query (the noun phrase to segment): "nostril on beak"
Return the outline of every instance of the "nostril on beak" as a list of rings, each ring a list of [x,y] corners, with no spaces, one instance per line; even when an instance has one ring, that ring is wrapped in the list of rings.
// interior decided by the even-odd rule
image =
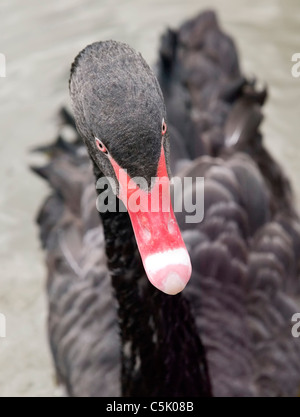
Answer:
[[[149,229],[145,226],[143,226],[143,232],[145,239],[146,242],[149,242],[151,238],[151,233]]]
[[[175,233],[176,233],[177,228],[176,227],[177,225],[174,219],[170,218],[169,222],[168,223],[168,230],[171,235]]]
[[[151,234],[150,228],[148,227],[147,220],[145,217],[142,217],[138,219],[139,223],[143,236],[143,237],[147,243],[151,240],[152,235]]]

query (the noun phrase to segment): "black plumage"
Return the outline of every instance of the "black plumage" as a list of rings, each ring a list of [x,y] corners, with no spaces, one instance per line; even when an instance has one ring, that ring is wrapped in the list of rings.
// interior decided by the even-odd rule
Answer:
[[[257,91],[254,81],[241,76],[235,44],[221,29],[213,12],[205,12],[162,37],[157,73],[166,105],[166,109],[156,80],[143,60],[128,46],[114,42],[94,44],[80,54],[72,68],[71,91],[78,129],[85,141],[92,163],[79,139],[73,144],[64,144],[63,139],[43,150],[50,154],[50,164],[37,172],[48,180],[53,190],[38,216],[43,245],[47,254],[50,345],[59,379],[72,396],[137,395],[202,396],[296,396],[300,388],[299,341],[291,336],[291,317],[299,308],[299,281],[300,223],[294,208],[290,183],[264,146],[260,130],[261,110],[267,91]],[[113,174],[104,156],[97,153],[93,136],[100,136],[120,164],[124,164],[132,175],[152,176],[157,164],[157,128],[163,116],[168,122],[171,170],[179,176],[205,176],[205,216],[200,224],[185,224],[185,213],[178,213],[177,218],[192,260],[193,272],[190,282],[182,294],[167,296],[151,286],[146,278],[127,213],[102,213],[100,220],[95,207],[95,189],[92,166],[96,177]],[[65,110],[62,115],[65,124],[75,125],[71,117]],[[112,72],[104,68],[112,59],[115,65]],[[195,194],[195,185],[184,192]],[[115,89],[111,96],[99,93]],[[100,80],[98,71],[109,75]],[[116,83],[115,74],[120,74],[121,81]]]

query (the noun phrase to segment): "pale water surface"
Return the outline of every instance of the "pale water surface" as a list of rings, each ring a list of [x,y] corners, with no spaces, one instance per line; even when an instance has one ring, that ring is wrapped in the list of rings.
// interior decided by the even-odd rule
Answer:
[[[208,7],[217,9],[223,26],[235,39],[239,48],[243,70],[248,75],[255,75],[263,82],[268,82],[271,96],[265,109],[265,120],[263,128],[268,147],[285,168],[291,178],[299,200],[300,193],[299,172],[300,149],[299,144],[300,114],[300,80],[291,76],[291,58],[293,53],[300,52],[299,36],[300,28],[300,0],[251,0],[209,0],[138,0],[53,0],[49,2],[34,0],[0,0],[0,52],[7,56],[7,78],[0,78],[0,150],[1,191],[0,196],[0,313],[5,313],[7,320],[7,339],[0,339],[0,396],[51,396],[56,395],[53,373],[46,335],[46,307],[44,290],[46,273],[33,218],[48,191],[45,184],[28,171],[28,165],[32,158],[28,156],[30,147],[53,139],[57,131],[56,113],[61,104],[69,103],[67,85],[70,64],[79,50],[93,41],[114,38],[128,43],[141,52],[150,63],[154,63],[160,34],[168,26],[175,27],[186,18]]]

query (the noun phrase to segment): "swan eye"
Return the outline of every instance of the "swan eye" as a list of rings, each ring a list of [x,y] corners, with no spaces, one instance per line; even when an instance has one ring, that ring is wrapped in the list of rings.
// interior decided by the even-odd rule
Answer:
[[[162,135],[166,135],[165,134],[167,130],[167,125],[165,121],[164,120],[163,118],[162,127]]]
[[[96,145],[98,149],[102,152],[106,154],[108,154],[108,150],[107,149],[103,143],[102,141],[97,138],[95,138],[96,142]]]

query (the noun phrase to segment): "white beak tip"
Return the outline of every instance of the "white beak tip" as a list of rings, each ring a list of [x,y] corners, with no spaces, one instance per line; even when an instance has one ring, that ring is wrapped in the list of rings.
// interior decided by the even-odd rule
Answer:
[[[170,295],[175,295],[181,292],[185,287],[187,283],[182,280],[179,275],[175,272],[170,272],[166,278],[163,285],[162,291],[167,294]]]
[[[161,291],[169,295],[175,295],[181,292],[185,287],[191,276],[192,269],[190,259],[187,250],[184,248],[177,248],[179,249],[165,251],[152,254],[147,256],[144,263],[145,270],[150,281],[153,285]]]

